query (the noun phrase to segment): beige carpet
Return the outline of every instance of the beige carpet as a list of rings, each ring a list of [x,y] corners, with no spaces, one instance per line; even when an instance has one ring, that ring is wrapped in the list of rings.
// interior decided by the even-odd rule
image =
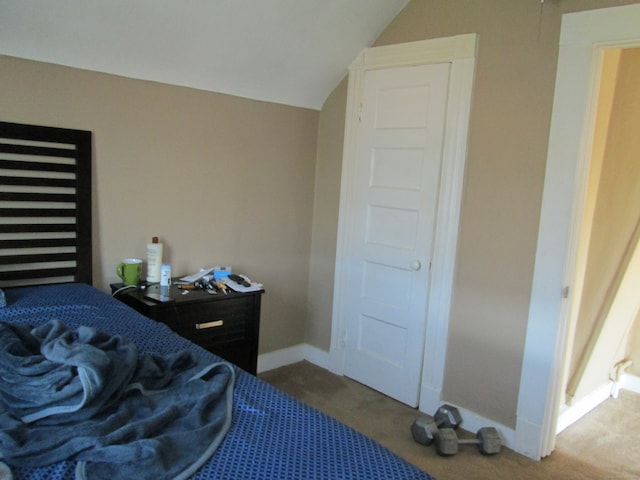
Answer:
[[[510,480],[515,479],[610,480],[625,480],[640,479],[640,395],[622,391],[619,400],[611,399],[558,436],[557,447],[551,456],[537,463],[506,448],[496,456],[488,457],[481,455],[474,446],[462,447],[456,456],[444,458],[437,455],[433,447],[424,447],[413,442],[409,428],[419,412],[347,378],[337,376],[306,361],[260,374],[260,378],[283,390],[369,436],[407,460],[440,480],[453,479],[481,479]],[[461,436],[474,437],[469,432],[462,432]]]

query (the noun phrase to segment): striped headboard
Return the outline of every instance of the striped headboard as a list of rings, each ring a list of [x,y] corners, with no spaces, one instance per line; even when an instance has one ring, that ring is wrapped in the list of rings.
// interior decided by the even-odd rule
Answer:
[[[91,190],[92,134],[88,131],[0,122],[0,287],[71,282],[92,283]]]

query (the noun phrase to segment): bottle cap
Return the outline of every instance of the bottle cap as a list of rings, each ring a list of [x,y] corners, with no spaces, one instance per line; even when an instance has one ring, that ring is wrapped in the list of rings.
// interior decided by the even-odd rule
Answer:
[[[157,244],[158,242],[158,237],[153,237],[152,239],[152,243]]]

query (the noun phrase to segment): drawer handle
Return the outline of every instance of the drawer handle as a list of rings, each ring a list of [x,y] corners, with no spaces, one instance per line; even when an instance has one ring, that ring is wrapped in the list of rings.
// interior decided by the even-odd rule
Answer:
[[[223,326],[224,322],[223,320],[219,320],[215,321],[195,324],[195,328],[198,330],[211,328]]]

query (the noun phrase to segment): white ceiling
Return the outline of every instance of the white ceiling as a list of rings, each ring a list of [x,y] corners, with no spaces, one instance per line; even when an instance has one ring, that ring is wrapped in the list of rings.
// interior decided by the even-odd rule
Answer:
[[[363,49],[369,46],[409,0],[0,0],[0,54],[19,57],[130,77],[196,88],[289,105],[318,109],[346,73],[349,65]]]

